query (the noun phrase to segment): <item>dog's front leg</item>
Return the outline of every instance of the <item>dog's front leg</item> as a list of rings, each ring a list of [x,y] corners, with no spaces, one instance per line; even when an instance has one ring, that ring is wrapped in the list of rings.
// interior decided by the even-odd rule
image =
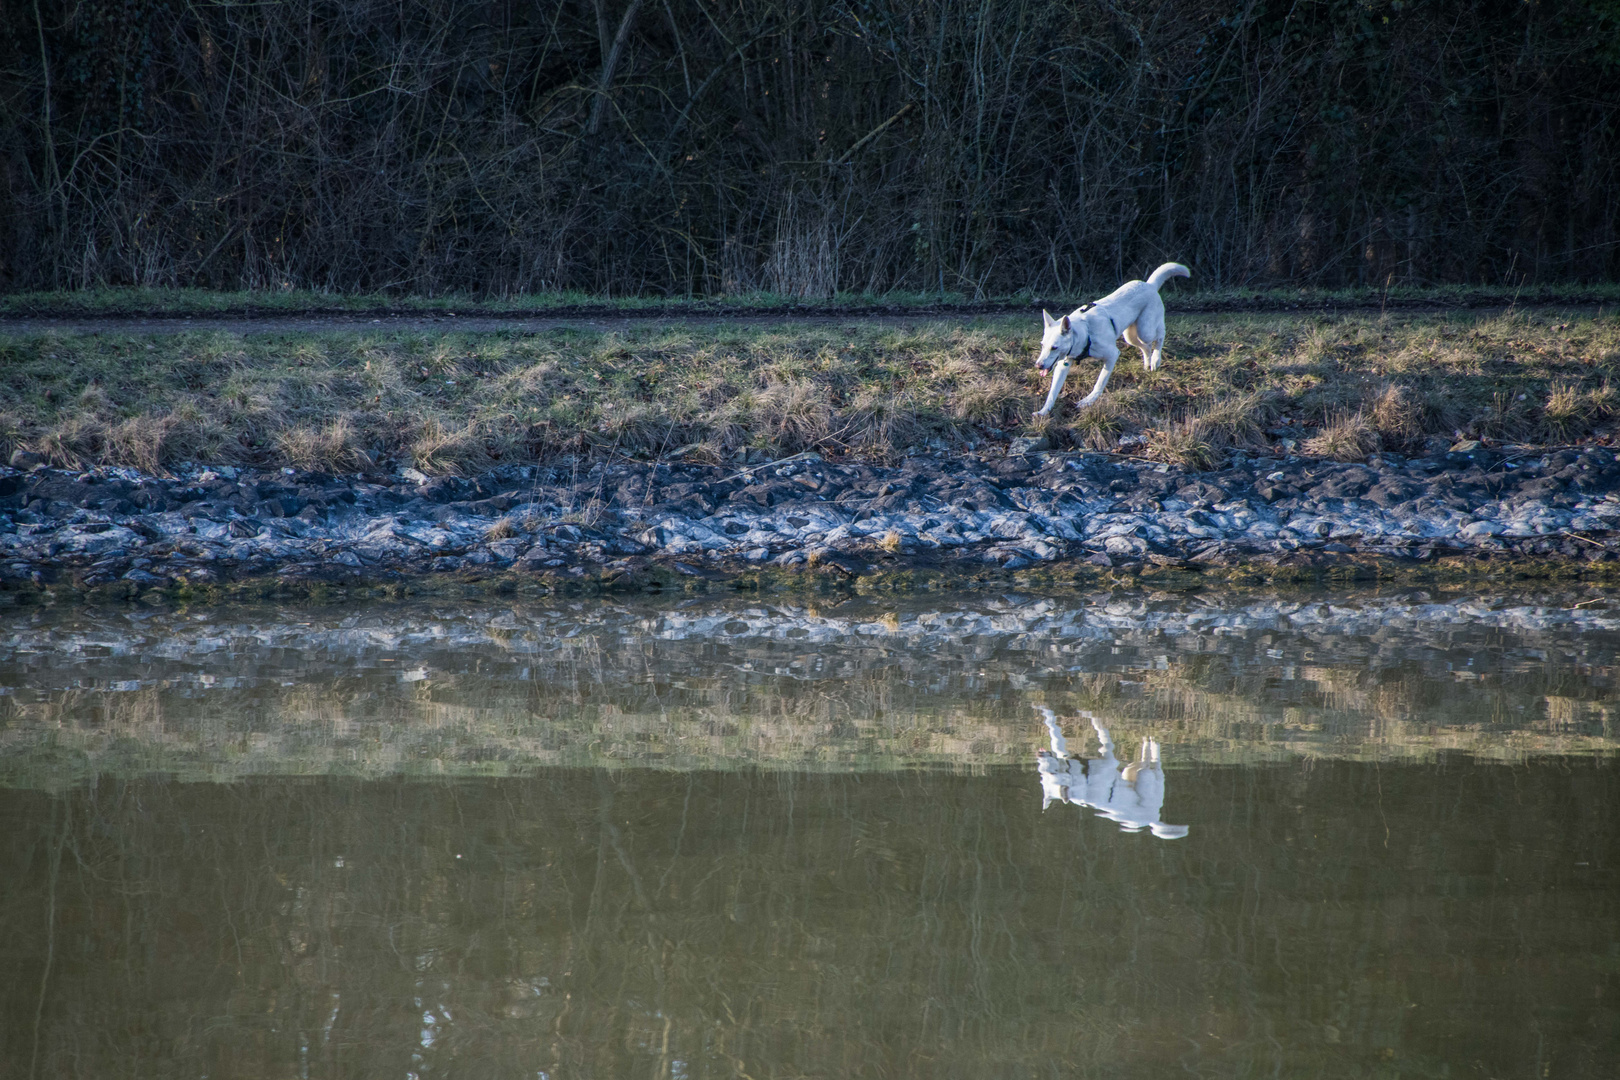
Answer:
[[[1080,408],[1092,404],[1099,398],[1105,387],[1118,360],[1119,356],[1117,350],[1114,355],[1106,360],[1092,391],[1077,403]]]
[[[1062,359],[1053,368],[1050,388],[1048,396],[1043,407],[1033,415],[1043,417],[1050,415],[1068,375],[1072,362],[1068,359]]]

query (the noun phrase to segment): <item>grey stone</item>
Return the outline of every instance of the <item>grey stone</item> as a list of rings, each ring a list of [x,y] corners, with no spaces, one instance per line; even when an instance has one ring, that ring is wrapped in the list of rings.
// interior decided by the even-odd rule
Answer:
[[[1026,436],[1014,438],[1008,445],[1008,455],[1026,455],[1051,449],[1050,439],[1044,435],[1037,436]]]
[[[1143,554],[1147,549],[1147,542],[1140,537],[1130,536],[1120,536],[1116,535],[1107,538],[1104,542],[1104,551],[1111,556],[1133,556]]]
[[[141,538],[130,529],[119,526],[93,525],[71,526],[59,531],[56,542],[60,545],[58,552],[69,552],[82,555],[98,555],[127,550],[142,544]]]

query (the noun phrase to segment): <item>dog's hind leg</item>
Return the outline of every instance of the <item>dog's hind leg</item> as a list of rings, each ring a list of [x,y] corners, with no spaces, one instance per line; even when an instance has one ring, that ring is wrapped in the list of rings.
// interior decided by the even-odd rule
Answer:
[[[1165,312],[1161,299],[1155,294],[1142,310],[1134,322],[1136,336],[1131,342],[1144,350],[1148,371],[1157,371],[1162,363],[1162,346],[1166,336]]]
[[[1136,325],[1132,324],[1126,327],[1123,333],[1125,340],[1142,354],[1145,370],[1151,371],[1155,369],[1156,365],[1153,361],[1153,357],[1148,346],[1139,335]]]
[[[1162,362],[1162,350],[1163,338],[1150,342],[1151,352],[1151,358],[1148,362],[1148,368],[1149,372],[1158,370]]]

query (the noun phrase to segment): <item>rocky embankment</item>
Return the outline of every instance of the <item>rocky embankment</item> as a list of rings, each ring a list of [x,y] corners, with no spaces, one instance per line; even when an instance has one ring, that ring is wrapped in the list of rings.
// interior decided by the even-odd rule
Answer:
[[[476,478],[311,473],[198,467],[160,478],[125,468],[0,470],[0,588],[129,591],[254,581],[384,584],[431,576],[459,580],[493,577],[635,583],[689,576],[718,577],[763,567],[857,576],[905,567],[979,573],[1063,564],[1111,573],[1168,567],[1307,566],[1368,556],[1420,562],[1446,556],[1613,562],[1610,537],[1620,524],[1620,466],[1608,448],[1505,452],[1476,446],[1430,458],[1375,457],[1364,465],[1240,455],[1225,470],[1193,473],[1150,461],[1099,454],[922,455],[892,466],[806,456],[744,468],[635,462],[508,468]]]

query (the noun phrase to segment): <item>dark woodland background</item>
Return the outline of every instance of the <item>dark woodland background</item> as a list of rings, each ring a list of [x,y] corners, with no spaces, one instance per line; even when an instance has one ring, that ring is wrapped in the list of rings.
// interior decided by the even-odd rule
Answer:
[[[282,0],[0,0],[0,291],[135,285],[499,294],[558,289],[681,295],[760,289],[811,297],[838,291],[1078,292],[1142,273],[1167,257],[1191,264],[1201,286],[1567,282],[1615,279],[1620,254],[1620,0],[564,0]]]

